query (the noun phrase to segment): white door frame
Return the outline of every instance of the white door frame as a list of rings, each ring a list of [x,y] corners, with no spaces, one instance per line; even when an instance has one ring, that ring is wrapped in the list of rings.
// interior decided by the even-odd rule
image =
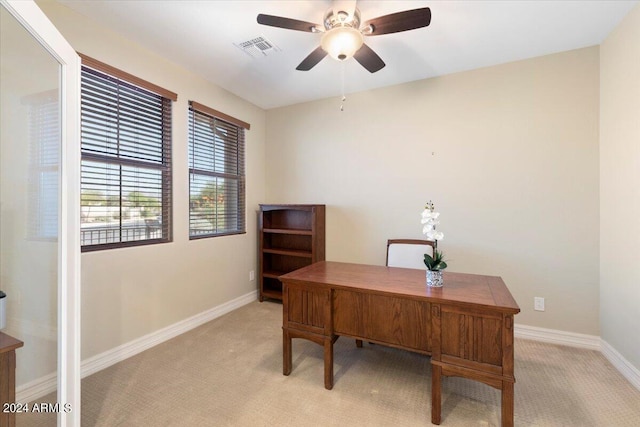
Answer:
[[[61,409],[66,404],[70,404],[71,412],[59,411],[57,423],[59,427],[80,427],[80,391],[81,369],[80,340],[80,191],[80,60],[75,51],[54,26],[33,0],[0,0],[1,3],[42,46],[58,61],[61,67],[60,79],[61,123],[61,147],[59,192],[58,259],[58,371],[57,399]]]

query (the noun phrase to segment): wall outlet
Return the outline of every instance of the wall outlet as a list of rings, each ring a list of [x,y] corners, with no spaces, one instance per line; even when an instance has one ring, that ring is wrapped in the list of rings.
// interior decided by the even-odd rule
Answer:
[[[251,281],[255,280],[255,271],[253,270],[252,269],[249,273],[249,280]]]
[[[539,311],[545,311],[545,301],[543,297],[534,297],[534,310]]]

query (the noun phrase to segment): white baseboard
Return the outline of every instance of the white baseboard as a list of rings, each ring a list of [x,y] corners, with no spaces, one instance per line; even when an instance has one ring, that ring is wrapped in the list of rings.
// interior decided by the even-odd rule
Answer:
[[[164,342],[252,302],[257,300],[257,291],[252,291],[235,299],[154,332],[82,361],[81,368],[81,377],[83,378],[115,364]],[[56,390],[57,386],[56,374],[54,373],[19,386],[16,391],[16,402],[30,402]]]
[[[249,293],[223,304],[157,331],[82,361],[81,374],[82,378],[97,372],[153,347],[256,300],[258,291]],[[562,331],[516,324],[514,328],[514,336],[518,338],[601,351],[617,370],[621,372],[636,388],[640,390],[640,371],[632,365],[612,347],[608,343],[597,336]],[[17,388],[16,395],[16,402],[30,402],[56,390],[57,382],[55,373],[30,382]]]
[[[164,328],[87,359],[83,360],[81,370],[83,378],[106,368],[186,332],[256,300],[257,298],[257,291],[247,294],[203,312]]]
[[[514,337],[519,338],[528,339],[538,341],[568,346],[596,350],[601,350],[601,341],[600,337],[596,336],[563,331],[523,325],[515,324],[514,331]]]
[[[562,345],[601,351],[604,356],[636,389],[640,390],[640,371],[622,356],[618,351],[605,341],[597,336],[574,333],[516,324],[514,330],[514,337]]]
[[[56,390],[57,388],[57,373],[52,373],[39,378],[38,378],[30,382],[17,387],[16,392],[16,402],[21,403],[26,403],[31,402]]]
[[[640,390],[640,371],[628,361],[614,348],[610,344],[603,340],[602,341],[602,353],[617,370],[637,389]]]

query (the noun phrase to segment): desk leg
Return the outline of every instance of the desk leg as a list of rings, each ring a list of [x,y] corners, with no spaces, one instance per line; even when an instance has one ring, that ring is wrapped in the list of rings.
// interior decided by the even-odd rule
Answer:
[[[502,409],[501,417],[502,427],[514,427],[514,383],[509,381],[502,381],[501,401],[501,411]]]
[[[326,337],[324,341],[324,376],[325,388],[329,390],[333,389],[333,346],[334,340],[330,337]]]
[[[292,369],[292,341],[291,337],[287,331],[283,329],[283,375],[287,376],[291,373]]]
[[[441,379],[442,369],[440,366],[432,365],[432,403],[431,420],[432,424],[440,425],[441,421]]]
[[[358,339],[355,340],[356,344],[357,349],[358,348],[362,348],[363,346],[363,341]]]

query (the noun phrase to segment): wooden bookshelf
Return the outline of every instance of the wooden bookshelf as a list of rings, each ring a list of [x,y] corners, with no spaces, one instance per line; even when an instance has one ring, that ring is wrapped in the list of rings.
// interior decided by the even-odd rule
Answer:
[[[287,273],[325,259],[325,205],[278,204],[280,205],[261,204],[260,209],[259,224],[260,298],[261,303],[266,298],[282,300],[282,285],[278,277]]]

